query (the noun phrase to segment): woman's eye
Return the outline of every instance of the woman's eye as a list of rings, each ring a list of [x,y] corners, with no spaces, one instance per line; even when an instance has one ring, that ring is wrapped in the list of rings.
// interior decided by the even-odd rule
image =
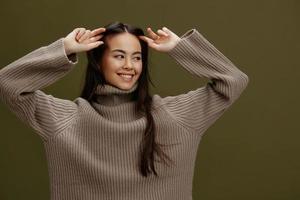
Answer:
[[[117,55],[113,57],[117,58],[121,58],[122,57],[123,58],[125,56],[121,55]],[[141,60],[141,57],[135,57],[135,59],[140,60]]]
[[[117,58],[124,55],[117,55],[113,57],[115,57]]]

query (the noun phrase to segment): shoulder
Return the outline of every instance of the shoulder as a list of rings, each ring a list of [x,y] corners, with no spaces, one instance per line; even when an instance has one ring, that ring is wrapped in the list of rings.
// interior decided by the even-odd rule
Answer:
[[[157,109],[161,107],[161,105],[162,107],[164,103],[163,102],[163,98],[165,97],[163,97],[158,94],[154,94],[153,96],[152,94],[152,105],[153,109]]]
[[[180,102],[184,104],[184,103],[193,102],[194,98],[205,91],[205,87],[201,87],[193,90],[190,90],[180,94],[174,95],[170,95],[163,97],[161,95],[157,94],[155,94],[152,96],[153,102],[154,107],[163,107],[168,106],[174,104],[176,104]]]
[[[186,93],[183,93],[178,95],[174,95],[162,96],[158,94],[154,94],[152,97],[152,103],[153,109],[157,110],[158,109],[163,109],[167,108],[173,104],[177,102],[180,102],[185,99],[187,100],[191,94],[190,92]]]
[[[76,104],[78,108],[82,107],[80,108],[87,107],[91,107],[92,106],[90,102],[84,98],[80,97],[78,97],[74,99],[73,102],[74,103]]]

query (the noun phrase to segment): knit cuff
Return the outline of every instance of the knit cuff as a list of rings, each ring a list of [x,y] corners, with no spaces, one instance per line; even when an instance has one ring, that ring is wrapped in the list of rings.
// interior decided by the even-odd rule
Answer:
[[[78,62],[78,57],[76,53],[73,53],[69,55],[66,54],[63,40],[64,38],[62,37],[47,46],[46,46],[45,50],[47,55],[51,57],[49,58],[52,59],[54,66],[73,66],[77,64]]]

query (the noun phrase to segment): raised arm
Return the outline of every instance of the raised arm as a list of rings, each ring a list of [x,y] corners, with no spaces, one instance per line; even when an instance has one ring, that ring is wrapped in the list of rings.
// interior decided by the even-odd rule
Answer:
[[[201,134],[217,120],[239,97],[248,84],[249,80],[248,76],[240,70],[227,58],[219,51],[195,29],[191,29],[182,35],[180,40],[175,47],[168,52],[171,57],[187,71],[196,76],[209,78],[210,80],[206,85],[182,94],[174,96],[168,96],[161,99],[161,103],[175,121],[190,130]]]
[[[41,89],[53,83],[68,73],[78,62],[77,54],[71,54],[67,56],[65,51],[63,37],[46,46],[44,46],[37,49],[9,64],[0,70],[0,98],[17,117],[35,130],[42,138],[45,141],[51,136],[65,128],[71,118],[75,115],[77,108],[76,104],[69,100],[60,99],[44,93]]]
[[[76,117],[78,109],[77,104],[73,101],[57,98],[51,95],[46,94],[40,90],[60,79],[73,69],[78,62],[77,53],[90,50],[102,44],[102,41],[97,41],[103,36],[99,34],[106,30],[103,28],[99,28],[92,31],[81,28],[76,28],[66,36],[61,38],[46,46],[41,47],[33,51],[11,63],[0,70],[0,98],[17,117],[35,130],[41,137],[45,141],[66,129]]]

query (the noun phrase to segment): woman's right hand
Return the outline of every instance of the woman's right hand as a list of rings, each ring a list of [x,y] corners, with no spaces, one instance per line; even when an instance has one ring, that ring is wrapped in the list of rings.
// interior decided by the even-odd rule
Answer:
[[[99,39],[103,37],[104,36],[100,34],[106,30],[102,27],[91,31],[84,28],[76,28],[63,39],[66,54],[69,55],[73,53],[77,53],[91,50],[91,49],[95,48],[104,43],[103,41],[98,41]]]

